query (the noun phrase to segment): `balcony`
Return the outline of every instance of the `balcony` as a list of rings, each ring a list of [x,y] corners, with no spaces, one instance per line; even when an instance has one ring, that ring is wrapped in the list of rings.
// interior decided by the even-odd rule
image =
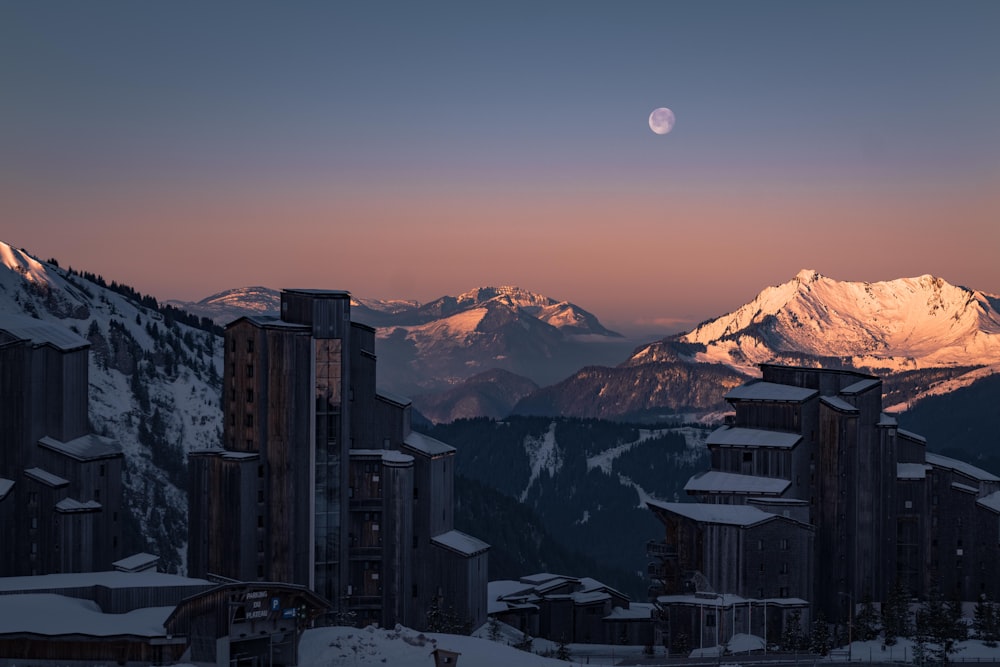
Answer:
[[[667,567],[661,562],[652,562],[647,565],[647,574],[650,578],[662,580],[666,578],[667,574]]]
[[[648,557],[659,558],[677,558],[678,555],[676,546],[659,541],[651,540],[647,542],[646,552]]]

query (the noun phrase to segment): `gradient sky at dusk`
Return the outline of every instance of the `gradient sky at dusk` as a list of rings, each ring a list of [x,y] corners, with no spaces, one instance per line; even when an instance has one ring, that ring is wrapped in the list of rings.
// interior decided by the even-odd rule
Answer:
[[[0,240],[122,282],[162,299],[198,299],[226,288],[250,285],[347,289],[359,297],[430,299],[484,285],[512,284],[579,304],[618,330],[671,331],[738,307],[767,285],[785,282],[806,267],[837,279],[874,281],[931,273],[956,283],[1000,294],[1000,2],[505,2],[479,2],[3,2],[0,12]],[[646,125],[651,109],[670,106],[678,118],[673,133],[657,137]]]

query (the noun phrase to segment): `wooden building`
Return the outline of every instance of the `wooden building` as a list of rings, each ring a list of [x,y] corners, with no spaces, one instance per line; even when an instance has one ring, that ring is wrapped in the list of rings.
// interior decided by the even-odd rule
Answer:
[[[867,595],[877,602],[886,599],[895,581],[901,581],[911,596],[923,597],[935,586],[946,596],[974,602],[983,593],[994,599],[1000,591],[988,564],[1000,558],[1000,478],[962,462],[926,452],[924,438],[898,428],[896,420],[882,412],[882,383],[877,377],[857,372],[763,364],[761,380],[733,389],[726,397],[735,412],[729,423],[708,436],[712,469],[693,477],[685,488],[699,503],[648,503],[665,527],[665,541],[650,543],[652,594],[667,607],[671,596],[699,593],[730,594],[759,599],[802,598],[831,621],[844,622]],[[781,544],[782,553],[767,553],[773,544]]]
[[[434,538],[453,532],[453,462],[436,463],[447,449],[450,462],[454,449],[410,431],[410,401],[376,391],[375,329],[350,320],[350,293],[330,290],[284,290],[280,317],[243,317],[226,326],[223,400],[224,428],[222,447],[191,453],[189,572],[201,576],[212,574],[245,581],[277,581],[305,586],[331,603],[330,622],[356,621],[422,627],[430,597],[438,592],[457,613],[475,623],[485,619],[486,545],[460,555],[434,547]]]
[[[122,510],[122,451],[116,442],[90,433],[88,417],[88,341],[70,330],[24,316],[0,314],[0,454],[0,576],[90,571],[107,568],[121,556]]]

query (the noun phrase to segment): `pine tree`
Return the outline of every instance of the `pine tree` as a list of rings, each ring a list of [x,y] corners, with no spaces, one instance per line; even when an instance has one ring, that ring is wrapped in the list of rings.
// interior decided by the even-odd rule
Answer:
[[[977,638],[983,641],[987,646],[994,647],[997,645],[998,633],[998,622],[996,605],[983,593],[977,602],[974,612],[974,620],[973,625]]]
[[[802,648],[803,640],[804,639],[801,627],[801,611],[796,609],[786,618],[782,635],[781,645],[785,651],[796,651]]]
[[[824,615],[820,612],[812,623],[812,627],[810,635],[809,650],[810,652],[826,656],[830,649],[830,631]]]
[[[885,644],[889,646],[894,645],[899,637],[909,637],[911,632],[909,608],[906,591],[901,581],[897,579],[887,601],[882,605],[882,624]]]
[[[862,608],[854,619],[854,630],[853,634],[854,638],[860,641],[867,641],[877,638],[879,631],[879,619],[872,600],[871,595],[866,593],[863,599]]]
[[[944,602],[937,588],[932,588],[926,600],[916,614],[915,652],[925,661],[935,664],[946,665],[950,664],[950,656],[959,651],[954,613],[950,608],[951,605]]]

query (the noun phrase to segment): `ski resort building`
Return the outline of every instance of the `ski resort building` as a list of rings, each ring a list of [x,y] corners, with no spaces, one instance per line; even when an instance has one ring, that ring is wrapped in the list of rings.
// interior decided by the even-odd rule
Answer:
[[[350,293],[324,290],[284,290],[279,317],[243,317],[226,326],[223,402],[224,428],[222,447],[191,453],[189,574],[200,577],[223,577],[239,581],[277,581],[304,586],[332,604],[332,620],[422,627],[431,606],[446,610],[476,627],[486,619],[487,544],[453,529],[454,448],[411,430],[409,400],[376,392],[375,329],[350,320]]]
[[[90,432],[88,414],[88,369],[89,341],[68,329],[22,315],[0,314],[0,467],[0,576],[84,572],[108,568],[122,556],[122,452],[118,443]]]
[[[1000,478],[966,463],[927,452],[924,438],[899,428],[894,418],[882,412],[882,384],[880,378],[856,372],[763,364],[761,380],[735,388],[726,397],[736,414],[708,438],[712,469],[691,478],[685,487],[696,503],[647,503],[665,529],[664,539],[649,543],[651,593],[657,604],[666,643],[677,643],[679,635],[715,641],[715,625],[706,633],[706,604],[732,616],[730,633],[746,633],[755,627],[777,638],[789,614],[798,609],[803,625],[820,612],[830,622],[847,623],[864,598],[884,602],[898,580],[911,597],[924,597],[934,586],[946,597],[974,602],[983,594],[996,600],[1000,589],[994,565],[1000,558]]]

